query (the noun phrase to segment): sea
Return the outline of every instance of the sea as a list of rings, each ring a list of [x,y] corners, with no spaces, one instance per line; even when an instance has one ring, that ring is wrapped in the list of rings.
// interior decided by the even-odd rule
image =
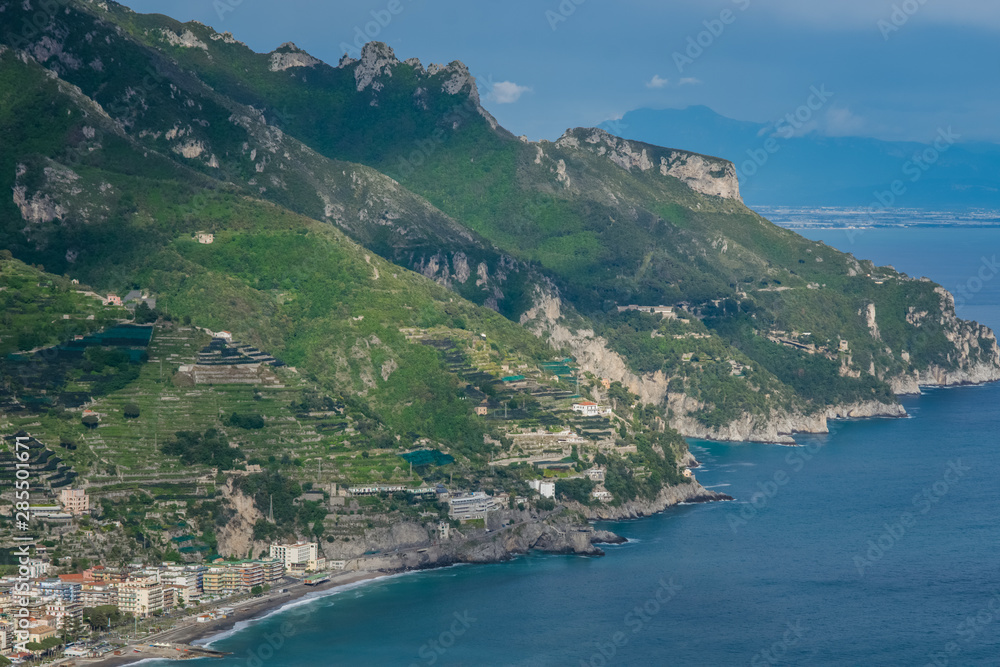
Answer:
[[[531,554],[502,564],[466,565],[389,577],[304,600],[213,639],[210,646],[233,653],[228,658],[194,661],[214,666],[435,665],[603,666],[608,665],[809,665],[888,666],[1000,665],[1000,385],[931,390],[902,400],[909,418],[833,422],[829,434],[798,436],[799,447],[691,441],[691,449],[703,465],[695,472],[703,485],[735,497],[733,502],[680,506],[646,519],[599,524],[628,538],[627,544],[606,547],[602,558]],[[1000,281],[993,264],[1000,251],[1000,229],[808,229],[807,236],[915,276],[928,276],[953,291],[963,285],[968,293],[959,314],[1000,328]]]

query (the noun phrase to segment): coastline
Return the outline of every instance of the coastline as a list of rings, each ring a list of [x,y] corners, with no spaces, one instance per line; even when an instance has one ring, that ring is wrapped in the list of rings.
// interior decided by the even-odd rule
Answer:
[[[392,570],[358,570],[331,575],[330,581],[309,588],[301,582],[282,587],[275,591],[234,606],[234,612],[226,617],[198,624],[192,616],[184,619],[175,627],[144,639],[141,643],[130,645],[121,650],[131,651],[136,645],[145,647],[142,653],[126,653],[93,659],[64,659],[49,664],[58,665],[74,664],[83,667],[120,667],[156,660],[185,660],[196,656],[183,656],[169,650],[152,651],[147,645],[152,642],[188,645],[192,647],[208,648],[215,642],[235,632],[242,631],[246,626],[299,603],[359,584],[409,572],[453,566],[457,562],[443,562],[429,567],[403,568]],[[643,518],[664,512],[671,507],[699,503],[732,501],[733,497],[702,487],[696,480],[693,484],[667,488],[652,502],[639,505],[632,503],[609,512],[584,512],[588,521],[618,521]],[[993,384],[997,380],[920,385],[921,394],[938,389],[979,387]],[[832,421],[845,421],[908,417],[904,410],[902,415],[872,414],[827,416]],[[582,505],[576,509],[587,510]],[[616,542],[593,542],[607,544]],[[566,503],[573,507],[577,503]]]
[[[236,628],[241,624],[247,625],[279,612],[294,603],[300,603],[311,597],[322,597],[321,593],[330,593],[355,585],[369,582],[400,573],[396,572],[352,571],[331,576],[330,582],[308,587],[301,583],[283,587],[274,593],[251,599],[240,606],[234,606],[234,612],[226,617],[199,623],[189,616],[175,627],[144,639],[141,644],[128,645],[121,655],[109,655],[93,659],[68,659],[53,664],[65,664],[67,660],[86,667],[119,667],[150,660],[185,660],[183,656],[173,656],[169,652],[151,651],[148,647],[148,643],[184,644],[201,647],[210,647],[213,642],[244,628]],[[131,652],[136,645],[145,647],[142,653]],[[287,592],[279,592],[287,587]]]

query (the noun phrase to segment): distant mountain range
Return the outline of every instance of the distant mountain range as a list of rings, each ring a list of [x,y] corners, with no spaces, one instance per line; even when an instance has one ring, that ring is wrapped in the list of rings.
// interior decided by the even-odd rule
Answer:
[[[921,208],[943,210],[995,207],[1000,199],[1000,145],[962,142],[961,128],[937,128],[928,143],[883,141],[865,137],[830,137],[812,133],[794,137],[794,128],[784,121],[769,124],[741,121],[722,116],[705,106],[694,106],[684,109],[640,109],[628,112],[621,120],[604,123],[602,128],[626,138],[705,153],[730,160],[736,165],[742,196],[750,206],[859,206]],[[892,193],[893,182],[897,181],[896,193]]]

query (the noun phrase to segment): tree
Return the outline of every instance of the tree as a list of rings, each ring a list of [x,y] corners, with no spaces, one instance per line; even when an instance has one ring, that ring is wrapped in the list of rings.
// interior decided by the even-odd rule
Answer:
[[[65,618],[62,630],[62,637],[63,643],[67,643],[80,637],[84,632],[84,627],[80,618],[75,616],[72,616]]]
[[[141,301],[134,311],[134,322],[137,324],[144,324],[154,322],[158,319],[158,313],[153,309],[151,309],[145,301]]]
[[[254,586],[250,589],[251,596],[252,595],[256,596],[262,594],[263,591],[262,586],[258,585]]]
[[[85,427],[89,429],[96,429],[99,424],[99,417],[96,415],[87,415],[82,418],[82,422]]]
[[[131,402],[124,404],[123,411],[124,417],[128,419],[134,419],[140,417],[140,407],[136,403]]]
[[[259,429],[264,428],[265,424],[264,418],[261,414],[253,413],[240,413],[234,412],[229,417],[227,421],[228,425],[248,430],[253,429]]]
[[[84,608],[83,613],[85,622],[94,630],[104,630],[108,628],[110,623],[110,628],[119,625],[124,621],[124,616],[115,605],[104,605],[92,608]]]

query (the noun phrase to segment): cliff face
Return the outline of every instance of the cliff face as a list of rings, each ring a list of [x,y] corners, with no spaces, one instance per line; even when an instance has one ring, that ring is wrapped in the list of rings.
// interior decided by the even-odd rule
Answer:
[[[952,349],[946,354],[946,364],[934,362],[918,367],[911,367],[908,371],[891,378],[889,383],[897,394],[918,394],[921,386],[949,386],[984,383],[1000,380],[1000,349],[994,332],[985,326],[958,318],[953,295],[943,288],[938,287],[933,290],[940,300],[940,311],[936,313],[909,308],[906,318],[908,323],[918,329],[932,326],[941,328]]]
[[[710,429],[692,415],[703,407],[701,403],[683,394],[669,394],[667,406],[677,417],[671,420],[671,426],[686,436],[706,440],[744,442],[750,441],[783,444],[795,444],[794,433],[829,433],[828,421],[834,419],[852,419],[876,417],[902,417],[907,415],[901,404],[873,401],[831,406],[822,411],[809,414],[785,412],[774,410],[767,416],[745,414],[740,418],[718,429]]]
[[[643,500],[629,501],[619,506],[611,507],[600,506],[594,507],[587,507],[572,502],[570,506],[592,520],[615,520],[634,519],[648,516],[661,512],[670,507],[684,503],[698,503],[724,501],[732,500],[732,497],[706,489],[695,480],[690,483],[664,487],[655,499],[649,501]]]
[[[463,526],[460,530],[453,530],[450,538],[446,540],[430,537],[427,530],[417,524],[397,524],[389,532],[377,535],[369,531],[363,540],[352,544],[346,549],[334,543],[324,543],[324,553],[329,558],[357,558],[348,567],[369,570],[406,570],[431,568],[460,563],[489,563],[505,561],[533,550],[549,553],[601,556],[605,554],[597,544],[624,542],[623,538],[607,531],[594,530],[580,512],[559,510],[547,516],[540,517],[527,511],[504,511],[490,513],[490,531]],[[378,555],[360,557],[377,549]]]
[[[733,164],[728,161],[685,151],[673,150],[623,139],[596,128],[568,130],[557,142],[555,146],[586,151],[603,156],[626,171],[653,172],[665,177],[676,178],[698,193],[742,202],[739,192],[739,183]]]
[[[717,428],[709,428],[696,417],[706,406],[690,395],[669,391],[669,379],[661,372],[641,375],[632,372],[624,358],[609,347],[607,340],[587,328],[572,329],[563,311],[563,304],[555,287],[548,286],[537,291],[533,307],[522,316],[521,323],[550,342],[556,348],[568,347],[583,369],[597,376],[620,382],[644,402],[659,406],[669,415],[669,425],[687,437],[720,441],[754,441],[794,445],[794,433],[828,433],[830,420],[881,417],[903,417],[907,413],[900,404],[874,400],[827,406],[820,409],[788,411],[774,408],[767,414],[744,414],[734,421]],[[955,315],[953,298],[945,290],[938,288],[942,303],[939,322],[954,350],[947,356],[952,365],[948,368],[933,364],[889,379],[890,386],[897,395],[919,393],[920,386],[944,386],[988,382],[1000,379],[1000,353],[995,336],[987,327],[960,319]],[[877,335],[874,306],[865,315],[872,323],[873,335]],[[909,354],[902,357],[909,362]]]

